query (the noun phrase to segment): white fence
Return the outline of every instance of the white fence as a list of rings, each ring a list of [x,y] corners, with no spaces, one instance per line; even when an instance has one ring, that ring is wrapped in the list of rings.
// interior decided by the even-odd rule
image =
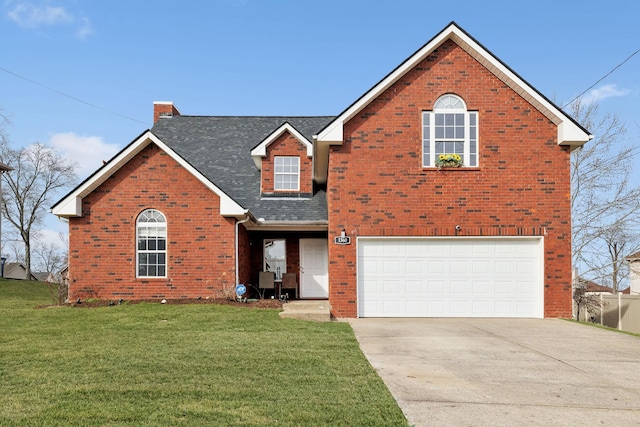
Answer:
[[[580,320],[585,321],[589,320],[603,325],[609,327],[630,332],[640,333],[640,295],[627,295],[619,294],[615,295],[609,294],[600,294],[600,310],[597,312],[585,312],[580,314]]]

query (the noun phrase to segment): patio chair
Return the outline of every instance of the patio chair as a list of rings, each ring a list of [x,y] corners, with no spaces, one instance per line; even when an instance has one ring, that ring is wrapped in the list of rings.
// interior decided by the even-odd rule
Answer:
[[[264,300],[265,291],[268,289],[273,289],[275,294],[275,272],[266,271],[259,272],[258,290],[260,293],[260,297]]]
[[[282,295],[284,290],[287,289],[293,290],[294,298],[297,299],[297,273],[283,273],[282,276],[282,281],[280,289],[280,293],[282,297]],[[288,293],[287,298],[288,300]]]

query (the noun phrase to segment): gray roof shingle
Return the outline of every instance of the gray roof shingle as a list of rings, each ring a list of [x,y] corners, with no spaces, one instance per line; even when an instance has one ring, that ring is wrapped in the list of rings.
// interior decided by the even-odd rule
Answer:
[[[176,116],[158,120],[151,130],[156,136],[225,193],[245,209],[249,209],[254,216],[269,221],[307,221],[328,220],[325,191],[318,191],[310,198],[303,199],[289,198],[262,198],[260,192],[260,172],[256,167],[251,156],[251,150],[279,127],[287,122],[296,129],[309,140],[330,122],[334,117],[293,117],[191,116]]]

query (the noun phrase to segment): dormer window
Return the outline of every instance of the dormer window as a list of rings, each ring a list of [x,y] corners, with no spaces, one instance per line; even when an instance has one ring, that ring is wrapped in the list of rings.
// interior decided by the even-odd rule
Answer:
[[[435,103],[433,111],[423,111],[423,167],[435,167],[437,159],[442,155],[459,155],[463,167],[478,167],[478,112],[467,110],[465,102],[459,96],[451,94],[442,95]]]
[[[274,156],[274,191],[299,191],[300,187],[300,158],[291,156]]]

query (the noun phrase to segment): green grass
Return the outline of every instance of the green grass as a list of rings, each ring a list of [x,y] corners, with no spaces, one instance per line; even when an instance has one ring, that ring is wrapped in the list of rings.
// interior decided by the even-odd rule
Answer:
[[[571,322],[580,324],[601,329],[608,330],[614,332],[620,333],[633,336],[640,337],[640,333],[638,333],[622,330],[617,329],[595,323],[586,321],[578,321],[574,319],[563,319]]]
[[[0,286],[0,426],[103,425],[113,426],[132,425],[155,426],[184,425],[264,425],[295,426],[327,425],[360,426],[407,426],[405,418],[385,386],[362,354],[348,323],[316,323],[278,318],[278,310],[242,308],[216,305],[185,305],[133,304],[99,308],[35,307],[52,303],[49,291],[42,283],[1,280]]]

